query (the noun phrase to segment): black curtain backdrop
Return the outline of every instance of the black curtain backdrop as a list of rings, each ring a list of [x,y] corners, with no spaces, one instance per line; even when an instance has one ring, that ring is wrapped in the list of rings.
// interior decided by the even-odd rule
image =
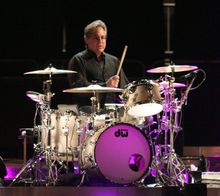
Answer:
[[[164,74],[147,74],[146,70],[154,67],[163,66],[164,61],[167,57],[164,53],[166,46],[166,13],[164,9],[162,0],[150,1],[141,0],[136,2],[122,1],[115,2],[111,1],[106,2],[100,1],[81,1],[77,2],[70,0],[61,1],[51,0],[26,1],[7,1],[1,6],[0,17],[1,32],[0,37],[0,71],[1,101],[0,153],[2,157],[22,157],[22,142],[18,139],[20,127],[33,127],[33,121],[35,110],[35,103],[24,94],[29,90],[42,93],[42,83],[45,78],[38,75],[34,76],[24,76],[24,72],[46,68],[51,62],[57,69],[67,69],[67,63],[71,56],[84,49],[83,36],[83,28],[90,22],[96,19],[102,19],[108,25],[108,45],[106,51],[120,57],[126,44],[128,49],[123,67],[131,82],[135,80],[160,78]],[[177,64],[196,65],[207,73],[207,78],[203,85],[197,89],[189,93],[187,105],[183,107],[183,114],[181,139],[176,141],[187,146],[220,146],[219,125],[219,88],[220,38],[220,5],[217,1],[207,2],[185,0],[181,1],[177,0],[171,14],[171,49],[174,53],[168,57]],[[69,87],[66,75],[54,76],[52,89],[55,94],[53,98],[53,107],[60,103],[71,103],[70,95],[65,94],[61,91]],[[176,75],[177,77],[188,72],[184,72]],[[199,76],[195,83],[199,84]]]

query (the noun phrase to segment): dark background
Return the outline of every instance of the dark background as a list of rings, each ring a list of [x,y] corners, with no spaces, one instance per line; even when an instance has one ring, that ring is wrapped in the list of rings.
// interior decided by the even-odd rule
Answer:
[[[0,76],[1,98],[0,154],[4,157],[22,157],[22,147],[21,142],[18,138],[20,128],[27,127],[33,127],[33,121],[35,110],[35,103],[24,94],[29,90],[42,93],[42,83],[45,78],[39,75],[23,75],[24,72],[46,68],[50,62],[58,69],[67,69],[67,63],[71,56],[84,49],[83,32],[85,25],[96,19],[102,19],[108,25],[108,45],[106,51],[120,58],[125,45],[129,45],[123,67],[130,81],[138,80],[144,78],[153,78],[163,76],[159,75],[146,74],[146,70],[163,65],[164,59],[169,58],[176,64],[196,65],[207,73],[207,78],[203,85],[189,93],[187,104],[183,109],[183,120],[182,125],[183,129],[181,136],[185,146],[213,146],[220,145],[219,122],[219,94],[220,30],[220,3],[214,1],[210,3],[201,1],[179,0],[175,1],[175,7],[171,8],[171,49],[174,53],[168,56],[163,52],[167,49],[166,38],[167,11],[163,6],[163,0],[148,1],[144,0],[131,1],[100,1],[46,0],[28,1],[7,1],[0,7],[0,23],[1,27],[0,34]],[[71,103],[70,95],[62,93],[63,89],[69,88],[67,80],[65,75],[54,75],[52,89],[55,94],[53,98],[53,108],[59,103]],[[201,82],[197,79],[196,83]]]

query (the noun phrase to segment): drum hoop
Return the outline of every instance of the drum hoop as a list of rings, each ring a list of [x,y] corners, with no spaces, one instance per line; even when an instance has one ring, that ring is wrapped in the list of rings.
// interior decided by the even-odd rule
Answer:
[[[128,109],[128,110],[137,105],[139,105],[147,103],[155,103],[161,105],[162,105],[162,101],[151,99],[153,100],[146,101],[148,100],[141,101],[134,103],[133,102],[130,106],[126,106],[125,104],[125,108]]]
[[[130,86],[138,86],[146,84],[152,84],[151,80],[152,81],[153,80],[144,79],[140,79],[142,80],[137,80],[130,83],[125,86],[125,88],[129,87]]]
[[[155,85],[157,85],[159,87],[160,86],[159,83],[154,80],[146,79],[142,79],[140,80],[136,80],[124,86],[124,88],[126,88],[134,86],[138,86],[146,84],[150,84],[154,86]]]

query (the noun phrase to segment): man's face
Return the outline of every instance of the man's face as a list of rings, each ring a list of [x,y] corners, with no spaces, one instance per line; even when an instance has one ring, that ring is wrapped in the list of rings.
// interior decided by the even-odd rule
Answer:
[[[101,53],[103,53],[106,47],[106,31],[101,27],[97,27],[93,33],[87,37],[85,38],[85,42],[89,50],[93,51],[97,56],[100,56]]]

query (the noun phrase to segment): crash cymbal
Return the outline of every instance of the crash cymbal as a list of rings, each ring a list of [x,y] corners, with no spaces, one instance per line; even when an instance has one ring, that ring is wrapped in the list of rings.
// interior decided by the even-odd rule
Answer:
[[[161,82],[159,84],[162,89],[168,88],[170,86],[169,82],[165,81]],[[182,88],[186,86],[185,84],[181,83],[173,83],[173,87],[176,88]]]
[[[51,75],[56,74],[65,74],[74,73],[78,73],[75,71],[69,70],[65,70],[57,69],[53,67],[48,67],[43,70],[40,70],[32,71],[24,73],[25,75],[28,74],[47,74]]]
[[[43,94],[41,94],[37,92],[31,91],[27,91],[26,94],[30,99],[38,103],[43,103],[45,100],[45,95]]]
[[[167,66],[159,67],[147,70],[148,73],[171,73],[172,71],[175,72],[192,71],[191,70],[199,69],[198,68],[197,66],[187,65],[169,65],[171,66]]]
[[[124,90],[119,88],[103,87],[99,85],[90,85],[87,87],[81,87],[69,89],[63,90],[63,92],[74,93],[102,93],[117,92],[121,92]]]

